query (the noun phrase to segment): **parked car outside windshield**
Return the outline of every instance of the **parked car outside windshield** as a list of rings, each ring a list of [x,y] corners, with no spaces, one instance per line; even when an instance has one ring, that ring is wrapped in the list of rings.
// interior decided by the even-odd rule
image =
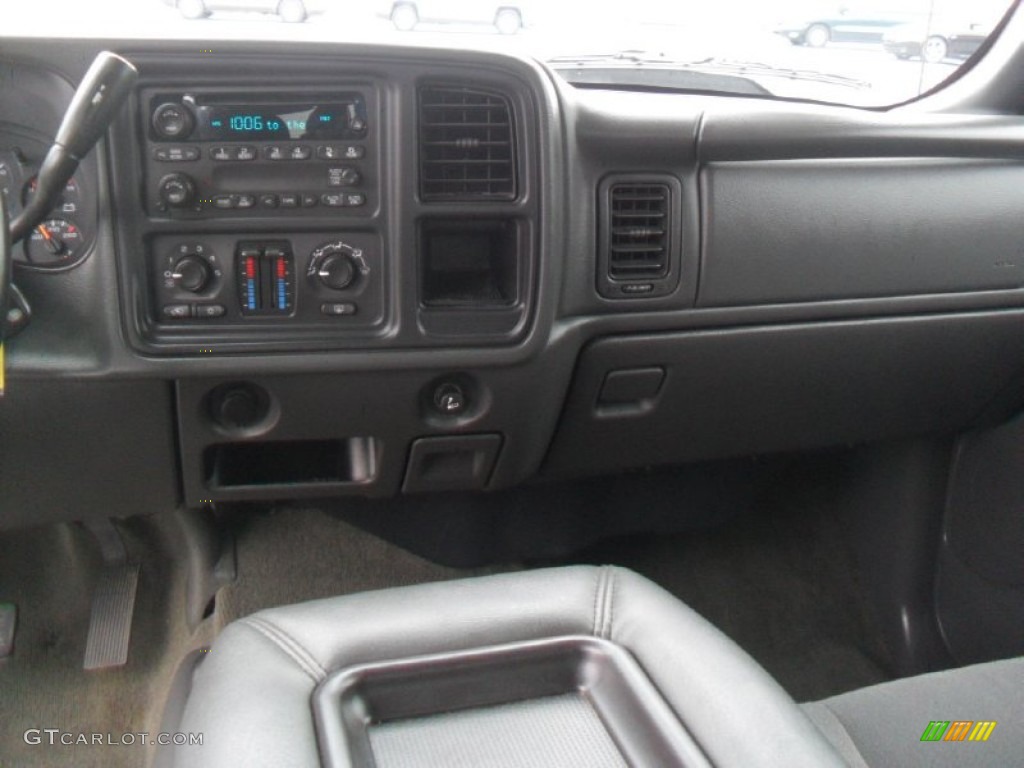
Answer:
[[[387,43],[502,50],[547,61],[558,75],[576,84],[720,92],[770,98],[800,99],[872,107],[903,103],[943,83],[980,51],[988,35],[997,33],[1011,0],[873,0],[863,3],[828,0],[689,0],[634,0],[607,6],[579,0],[129,0],[34,0],[4,20],[7,33],[33,37],[182,38],[200,41],[270,39],[294,43],[298,52],[305,41]]]

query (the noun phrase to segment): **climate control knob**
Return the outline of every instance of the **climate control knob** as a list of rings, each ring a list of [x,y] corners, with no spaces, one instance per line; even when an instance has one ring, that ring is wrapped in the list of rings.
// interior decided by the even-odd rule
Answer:
[[[200,256],[190,255],[181,259],[176,263],[171,277],[179,288],[190,293],[200,293],[209,285],[212,278],[212,271],[208,262]]]
[[[341,254],[334,254],[326,257],[321,263],[317,272],[317,276],[326,287],[336,290],[342,290],[348,287],[354,282],[356,275],[356,268],[349,256]]]
[[[160,198],[167,206],[174,208],[182,208],[191,206],[194,202],[196,191],[195,183],[189,175],[181,173],[173,173],[165,176],[160,180],[158,189]]]
[[[344,290],[354,285],[361,275],[368,273],[369,269],[361,251],[341,241],[321,245],[312,253],[308,272],[308,276],[331,290]]]

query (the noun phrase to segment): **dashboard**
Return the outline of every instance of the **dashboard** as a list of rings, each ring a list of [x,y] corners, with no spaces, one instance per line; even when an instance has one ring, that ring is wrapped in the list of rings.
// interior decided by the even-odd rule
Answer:
[[[210,54],[184,42],[71,40],[56,57],[43,57],[30,40],[4,40],[0,77],[0,190],[15,211],[32,193],[32,178],[80,76],[96,51],[111,47],[139,68],[139,85],[102,145],[85,160],[55,210],[16,251],[15,281],[33,307],[32,322],[8,343],[8,391],[0,408],[3,527],[102,514],[233,501],[495,489],[543,478],[953,432],[1002,419],[1022,404],[1015,385],[1024,373],[1024,268],[1022,227],[1024,118],[980,110],[863,110],[751,98],[572,87],[536,62],[496,53],[427,48],[309,44],[301,55],[280,44],[227,42]]]

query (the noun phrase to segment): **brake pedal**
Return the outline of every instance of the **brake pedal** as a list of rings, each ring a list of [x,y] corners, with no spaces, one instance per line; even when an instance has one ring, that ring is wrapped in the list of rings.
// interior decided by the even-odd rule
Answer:
[[[100,542],[104,564],[94,591],[84,663],[84,670],[100,669],[125,665],[127,661],[131,629],[138,583],[139,565],[128,561],[127,551],[118,531],[108,519],[84,524]]]

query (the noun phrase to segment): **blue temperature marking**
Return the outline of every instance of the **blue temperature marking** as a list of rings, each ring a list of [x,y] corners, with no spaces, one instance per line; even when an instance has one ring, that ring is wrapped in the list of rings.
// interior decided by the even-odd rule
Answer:
[[[247,302],[249,310],[256,310],[256,294],[255,281],[250,278],[247,282]]]

